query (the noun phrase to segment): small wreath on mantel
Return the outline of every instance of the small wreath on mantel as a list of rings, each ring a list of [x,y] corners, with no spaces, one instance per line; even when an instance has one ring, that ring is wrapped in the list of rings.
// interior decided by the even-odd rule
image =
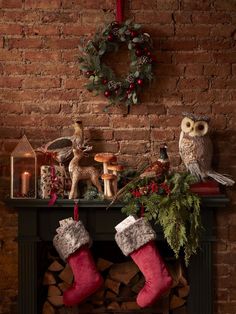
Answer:
[[[94,37],[85,46],[80,48],[83,53],[79,60],[84,75],[90,79],[86,86],[89,91],[94,91],[98,94],[101,93],[111,101],[107,107],[123,102],[128,106],[138,103],[138,95],[146,83],[151,81],[153,77],[152,69],[155,58],[152,53],[152,41],[149,34],[141,31],[141,25],[134,23],[130,20],[123,23],[113,22],[106,26],[104,28],[101,32],[97,32]],[[103,57],[109,52],[113,53],[118,51],[119,47],[122,43],[126,43],[131,56],[130,70],[124,78],[118,78],[112,69],[103,62]]]

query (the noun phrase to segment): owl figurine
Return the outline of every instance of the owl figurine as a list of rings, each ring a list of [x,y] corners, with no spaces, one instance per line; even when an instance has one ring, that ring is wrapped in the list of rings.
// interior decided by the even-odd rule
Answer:
[[[222,184],[228,186],[232,186],[235,182],[228,177],[218,173],[213,170],[211,166],[212,161],[213,149],[212,143],[208,133],[209,129],[209,117],[203,116],[199,116],[194,114],[188,113],[183,113],[184,118],[181,123],[181,130],[179,142],[179,152],[182,160],[184,164],[191,174],[195,175],[199,180],[204,180],[208,177],[210,177]]]

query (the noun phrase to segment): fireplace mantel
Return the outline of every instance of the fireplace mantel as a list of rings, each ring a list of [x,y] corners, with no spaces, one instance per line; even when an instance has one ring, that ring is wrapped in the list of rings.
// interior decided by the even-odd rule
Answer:
[[[54,206],[48,208],[48,200],[34,199],[30,200],[20,199],[10,199],[6,201],[9,208],[15,208],[18,212],[18,235],[19,257],[19,285],[18,308],[18,314],[40,314],[38,307],[37,297],[38,289],[38,265],[39,257],[37,251],[38,244],[43,241],[51,241],[59,224],[59,220],[73,216],[73,212],[74,200],[61,199],[57,200]],[[218,195],[216,196],[204,196],[201,203],[202,209],[202,219],[205,230],[201,240],[201,249],[197,255],[192,258],[189,267],[189,271],[194,274],[194,278],[190,278],[191,291],[188,300],[188,314],[213,314],[212,295],[212,263],[211,256],[212,242],[215,240],[213,230],[213,221],[214,211],[219,208],[226,207],[230,200],[224,195]],[[92,201],[78,200],[80,218],[86,226],[90,233],[94,241],[114,241],[114,226],[126,217],[120,210],[123,204],[119,203],[115,203],[107,210],[109,202],[99,201]],[[163,241],[162,231],[157,226],[158,241]]]

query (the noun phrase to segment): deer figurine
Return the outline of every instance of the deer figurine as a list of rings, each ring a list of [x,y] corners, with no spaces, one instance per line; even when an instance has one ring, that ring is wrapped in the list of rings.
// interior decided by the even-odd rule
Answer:
[[[78,198],[78,182],[81,180],[89,180],[97,189],[99,193],[102,193],[102,189],[99,180],[99,173],[97,169],[95,167],[91,166],[80,166],[79,163],[83,156],[86,156],[86,152],[91,150],[93,148],[88,146],[85,147],[79,146],[73,148],[73,152],[74,156],[72,160],[70,161],[69,166],[69,171],[71,178],[72,182],[71,189],[69,195],[69,199],[74,199]]]

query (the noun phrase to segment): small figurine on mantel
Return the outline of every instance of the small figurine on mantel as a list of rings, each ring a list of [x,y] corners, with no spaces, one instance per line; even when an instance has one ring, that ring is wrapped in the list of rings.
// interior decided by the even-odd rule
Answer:
[[[181,132],[179,142],[179,152],[183,162],[190,173],[196,176],[200,180],[204,181],[209,177],[215,180],[221,184],[228,186],[232,186],[235,182],[229,177],[216,172],[212,168],[211,163],[212,161],[213,149],[211,140],[209,136],[209,124],[210,118],[206,116],[200,116],[195,114],[187,113],[183,113],[184,117],[181,123]]]
[[[97,189],[99,193],[102,193],[102,190],[101,185],[99,181],[99,172],[95,167],[91,166],[82,166],[80,165],[80,161],[85,154],[86,152],[91,151],[92,147],[90,146],[84,146],[86,147],[78,146],[74,146],[73,151],[74,156],[72,160],[70,161],[69,166],[69,171],[71,178],[72,181],[71,190],[69,194],[69,199],[74,199],[78,198],[78,185],[79,181],[84,180],[86,180],[92,183]]]
[[[61,137],[54,140],[48,143],[43,147],[39,148],[38,151],[42,151],[46,153],[53,153],[53,155],[56,161],[60,164],[65,163],[72,159],[73,157],[73,147],[80,146],[84,145],[84,131],[82,121],[77,120],[73,125],[74,129],[74,132],[72,136]]]

